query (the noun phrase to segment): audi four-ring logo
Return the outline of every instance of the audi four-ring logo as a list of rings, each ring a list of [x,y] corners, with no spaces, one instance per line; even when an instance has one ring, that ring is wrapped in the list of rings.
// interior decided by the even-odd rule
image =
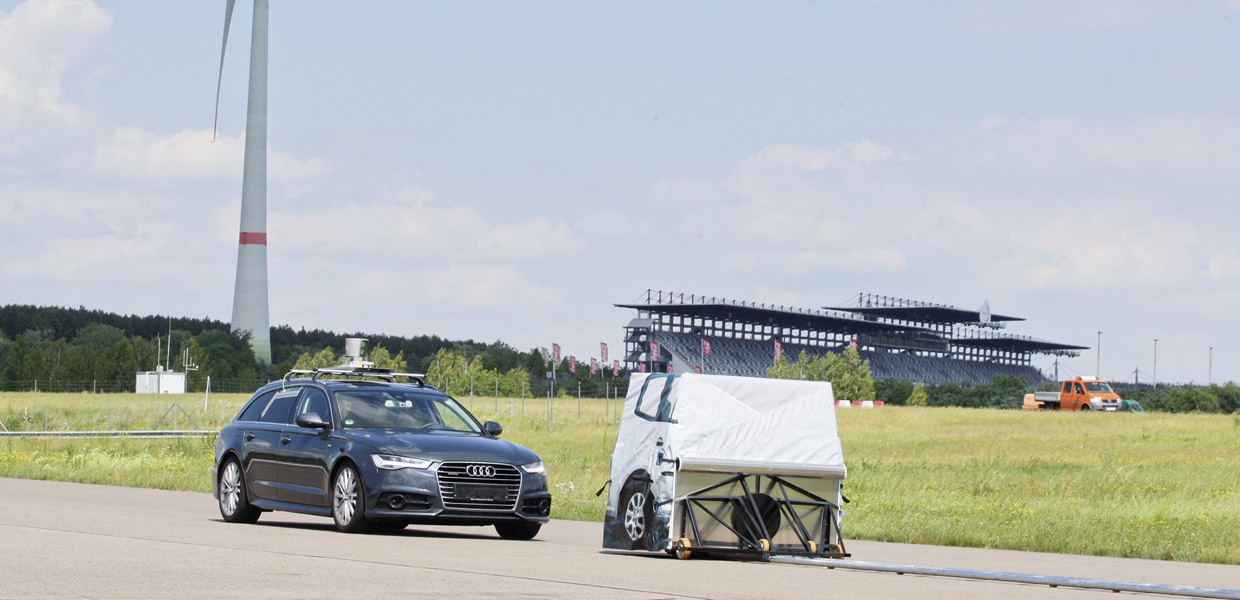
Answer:
[[[466,468],[466,474],[472,477],[490,478],[495,476],[496,472],[494,467],[489,465],[468,465]]]

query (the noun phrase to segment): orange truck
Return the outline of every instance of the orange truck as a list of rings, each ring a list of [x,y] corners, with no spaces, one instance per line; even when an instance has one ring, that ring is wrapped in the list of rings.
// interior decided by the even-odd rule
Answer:
[[[1083,410],[1119,411],[1123,400],[1111,387],[1108,383],[1096,377],[1078,377],[1074,379],[1062,381],[1059,392],[1038,392],[1025,395],[1022,408],[1028,410]]]

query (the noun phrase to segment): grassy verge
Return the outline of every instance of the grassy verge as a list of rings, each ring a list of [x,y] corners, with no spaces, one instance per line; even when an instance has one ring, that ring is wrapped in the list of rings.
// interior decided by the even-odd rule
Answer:
[[[845,493],[854,501],[846,506],[845,531],[848,538],[1236,564],[1240,563],[1240,417],[1227,415],[1165,414],[1127,415],[903,407],[840,411],[839,420],[849,472]],[[554,518],[601,521],[606,500],[593,494],[605,482],[616,430],[615,406],[602,400],[583,400],[579,417],[577,399],[557,399],[549,428],[546,400],[478,398],[472,404],[476,416],[505,424],[504,437],[536,450],[547,464],[555,501]],[[209,491],[212,440],[6,439],[0,446],[0,476],[37,478],[200,491]],[[0,394],[0,419],[11,429],[42,429],[44,412],[52,429],[103,429],[110,408],[116,429],[149,429],[176,398],[123,395],[113,396]],[[213,396],[206,411],[200,398],[180,402],[204,429],[217,429],[235,413],[246,396]]]

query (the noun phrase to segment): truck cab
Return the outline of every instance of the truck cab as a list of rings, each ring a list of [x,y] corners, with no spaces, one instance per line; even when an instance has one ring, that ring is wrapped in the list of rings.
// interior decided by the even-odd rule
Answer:
[[[1074,379],[1061,381],[1060,392],[1039,392],[1026,396],[1023,408],[1029,409],[1068,410],[1086,410],[1119,411],[1123,400],[1111,387],[1108,383],[1096,377],[1082,376]]]

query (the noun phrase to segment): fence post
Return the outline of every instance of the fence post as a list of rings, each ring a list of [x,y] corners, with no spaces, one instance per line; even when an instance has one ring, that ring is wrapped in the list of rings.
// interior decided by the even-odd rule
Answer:
[[[498,415],[498,403],[499,381],[498,373],[495,382],[495,414]]]
[[[526,382],[522,380],[522,397],[521,395],[522,403],[522,414],[524,414],[525,401],[526,393]]]
[[[206,378],[206,385],[204,401],[204,413],[207,409],[211,387],[211,379],[209,375]]]
[[[577,418],[580,422],[581,414],[581,384],[582,383],[578,382],[578,409]]]

